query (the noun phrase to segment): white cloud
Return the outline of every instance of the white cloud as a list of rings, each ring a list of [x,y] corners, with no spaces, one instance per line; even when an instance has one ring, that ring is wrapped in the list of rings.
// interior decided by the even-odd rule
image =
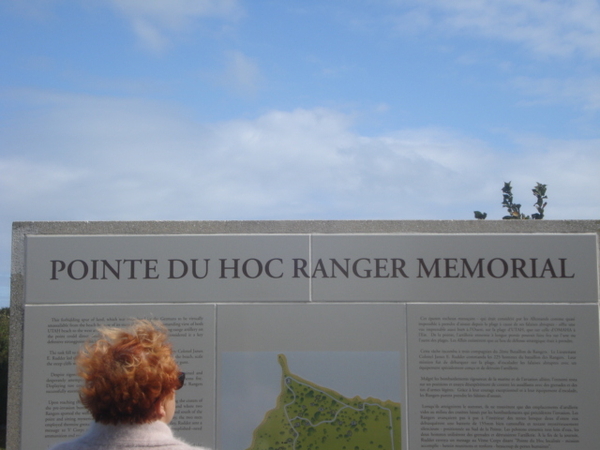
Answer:
[[[589,207],[588,212],[570,218],[587,218],[599,216],[600,188],[580,199],[570,188],[571,181],[595,186],[600,160],[596,155],[597,141],[516,141],[517,148],[528,149],[528,153],[498,154],[484,142],[439,128],[406,129],[379,136],[363,136],[353,130],[353,117],[328,109],[272,111],[254,119],[201,125],[162,105],[138,100],[42,94],[39,101],[48,109],[33,120],[31,116],[14,119],[13,127],[1,131],[4,142],[20,142],[19,146],[7,149],[0,161],[2,174],[0,217],[37,220],[56,219],[137,219],[350,218],[447,219],[469,218],[474,205],[478,210],[496,202],[503,181],[522,181],[531,187],[537,181],[548,183],[552,197],[555,183],[564,183],[561,189]],[[555,218],[569,218],[558,204],[551,203]],[[25,141],[14,137],[12,132],[29,136]]]
[[[392,0],[393,3],[409,10],[398,17],[398,28],[409,27],[423,29],[430,29],[434,27],[440,31],[487,37],[521,44],[536,54],[547,56],[569,56],[577,54],[582,56],[596,58],[600,57],[600,4],[595,0],[453,0]]]
[[[1,158],[0,163],[0,202],[7,211],[14,211],[27,204],[38,203],[38,207],[47,204],[50,209],[55,198],[64,194],[66,190],[75,183],[84,181],[87,174],[85,170],[75,170],[58,163],[47,163],[24,159],[14,158]]]
[[[549,205],[547,209],[549,219],[595,219],[600,216],[600,194],[600,178],[598,174],[600,170],[600,139],[580,140],[550,139],[537,136],[522,136],[517,139],[518,146],[529,150],[517,159],[518,165],[513,172],[513,178],[520,186],[520,191],[527,194],[521,202],[525,205],[531,205],[526,200],[531,191],[525,187],[533,187],[532,179],[548,185]]]

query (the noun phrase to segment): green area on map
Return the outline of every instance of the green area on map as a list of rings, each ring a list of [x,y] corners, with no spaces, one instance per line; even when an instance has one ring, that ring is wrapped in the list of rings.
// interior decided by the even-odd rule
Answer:
[[[347,398],[332,390],[317,385],[290,373],[285,355],[280,354],[277,359],[282,369],[281,391],[275,408],[267,412],[263,421],[254,431],[252,445],[246,450],[401,450],[401,424],[399,403],[371,398],[363,399],[357,397]]]

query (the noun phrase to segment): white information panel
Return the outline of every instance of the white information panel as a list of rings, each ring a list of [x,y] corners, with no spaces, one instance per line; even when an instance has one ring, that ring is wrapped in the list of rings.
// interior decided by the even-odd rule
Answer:
[[[600,387],[598,380],[598,309],[591,305],[445,305],[409,305],[408,310],[408,350],[410,422],[416,425],[411,435],[411,448],[513,448],[573,448],[592,449],[598,445],[598,427],[595,421],[586,419],[598,416],[598,403]]]
[[[75,370],[74,357],[80,345],[94,334],[99,326],[127,326],[133,318],[160,320],[170,331],[170,340],[174,347],[177,362],[186,375],[185,389],[177,391],[177,414],[172,423],[173,428],[183,438],[208,447],[214,447],[215,335],[215,307],[211,305],[174,305],[100,305],[39,306],[27,308],[25,319],[24,361],[23,396],[23,425],[25,429],[31,427],[40,431],[35,433],[23,433],[21,448],[26,449],[40,448],[78,436],[86,430],[91,420],[89,413],[80,405],[78,394],[80,382]]]

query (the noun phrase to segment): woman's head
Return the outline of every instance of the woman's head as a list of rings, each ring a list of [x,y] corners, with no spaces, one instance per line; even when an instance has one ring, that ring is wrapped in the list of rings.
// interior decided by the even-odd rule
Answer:
[[[138,320],[129,328],[99,328],[100,337],[95,341],[86,343],[80,351],[76,359],[79,375],[85,380],[80,392],[81,402],[91,413],[95,421],[107,424],[127,423],[132,424],[152,422],[161,418],[161,405],[173,395],[175,390],[181,387],[179,368],[172,355],[172,348],[167,339],[167,332],[161,322]]]

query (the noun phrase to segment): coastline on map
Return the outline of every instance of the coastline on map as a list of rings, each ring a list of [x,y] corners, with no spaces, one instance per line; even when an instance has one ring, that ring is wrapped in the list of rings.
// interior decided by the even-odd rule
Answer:
[[[278,361],[281,367],[281,390],[276,407],[266,413],[262,422],[254,431],[251,445],[245,450],[320,450],[321,448],[329,450],[401,450],[401,419],[400,404],[373,398],[363,399],[358,396],[347,398],[335,391],[313,383],[290,372],[285,354],[278,354]]]
[[[325,392],[343,396],[351,402],[371,403],[376,401],[385,405],[398,404],[403,396],[401,362],[400,353],[387,351],[381,352],[291,352],[222,352],[220,368],[219,420],[221,424],[219,432],[220,449],[225,450],[243,450],[251,447],[254,433],[267,417],[267,413],[277,406],[277,402],[282,391],[282,369],[279,355],[284,354],[286,370],[294,375],[296,379],[321,386]]]

